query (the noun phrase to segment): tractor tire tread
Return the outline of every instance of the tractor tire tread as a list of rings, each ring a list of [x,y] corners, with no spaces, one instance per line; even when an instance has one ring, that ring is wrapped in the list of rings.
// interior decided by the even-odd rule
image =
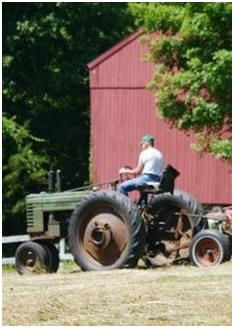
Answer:
[[[69,224],[68,233],[68,237],[71,250],[77,264],[84,270],[99,270],[88,263],[87,263],[80,257],[79,252],[77,248],[76,241],[76,234],[78,222],[81,214],[88,207],[96,202],[103,202],[107,204],[111,204],[114,208],[118,210],[121,208],[125,214],[125,220],[127,220],[129,227],[131,239],[129,243],[129,248],[127,254],[124,259],[120,266],[121,267],[131,267],[135,266],[143,251],[145,233],[144,228],[144,224],[142,220],[138,210],[135,204],[127,197],[123,195],[118,192],[110,190],[101,190],[91,194],[84,198],[80,205],[74,210],[71,216]],[[114,264],[111,268],[115,268]]]

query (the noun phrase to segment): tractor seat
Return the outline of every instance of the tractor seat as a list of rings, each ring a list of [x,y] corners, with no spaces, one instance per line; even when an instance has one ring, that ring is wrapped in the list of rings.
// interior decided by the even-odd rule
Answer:
[[[175,179],[179,174],[179,172],[174,168],[170,165],[168,165],[165,169],[162,175],[160,182],[149,182],[144,184],[138,185],[136,189],[140,191],[140,192],[151,193],[157,192],[159,191],[164,192],[168,192],[173,193],[174,189],[174,183]]]
[[[153,187],[156,192],[159,188],[160,182],[149,182],[145,185],[147,185],[147,187]]]
[[[158,191],[160,183],[161,182],[148,182],[146,183],[137,185],[137,188],[136,189],[141,192],[152,193],[153,191],[153,193],[157,191]]]

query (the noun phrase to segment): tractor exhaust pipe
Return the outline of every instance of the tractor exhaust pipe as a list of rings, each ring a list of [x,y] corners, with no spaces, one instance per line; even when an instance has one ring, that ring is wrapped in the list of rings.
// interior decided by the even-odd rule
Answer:
[[[61,180],[61,170],[57,170],[56,173],[56,190],[57,192],[61,192],[62,191]]]
[[[52,166],[49,172],[48,173],[48,191],[51,192],[55,192],[53,191],[60,192],[62,191],[61,170],[53,171]]]
[[[51,169],[48,173],[48,190],[49,192],[53,192],[54,190],[54,184],[55,172]]]

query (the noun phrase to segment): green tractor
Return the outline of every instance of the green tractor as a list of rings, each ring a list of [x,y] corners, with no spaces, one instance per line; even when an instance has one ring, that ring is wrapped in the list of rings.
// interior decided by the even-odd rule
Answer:
[[[118,180],[105,183],[108,189],[100,189],[105,184],[84,188],[61,191],[61,185],[60,170],[56,174],[56,192],[54,186],[54,172],[49,172],[49,191],[38,194],[31,194],[26,197],[27,225],[27,231],[30,236],[30,241],[21,244],[16,251],[15,259],[17,271],[21,274],[41,271],[53,273],[57,271],[59,266],[59,254],[55,246],[61,238],[65,238],[69,245],[76,263],[84,270],[106,270],[127,267],[134,267],[141,257],[147,266],[159,266],[189,259],[189,246],[194,235],[198,232],[207,227],[207,221],[202,218],[203,211],[201,206],[193,197],[182,191],[174,189],[174,180],[180,173],[168,164],[159,183],[153,183],[145,185],[139,185],[139,200],[135,202],[117,191]],[[142,204],[142,199],[147,197],[147,203]],[[122,176],[121,180],[129,178]]]

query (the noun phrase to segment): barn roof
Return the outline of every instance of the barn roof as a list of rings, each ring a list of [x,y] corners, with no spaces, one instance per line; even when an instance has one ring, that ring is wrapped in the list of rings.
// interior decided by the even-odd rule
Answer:
[[[92,69],[113,55],[127,45],[136,39],[145,32],[141,31],[143,30],[139,30],[133,33],[132,34],[116,44],[116,45],[112,47],[108,50],[103,53],[99,56],[87,64],[87,66],[89,69],[90,70]]]

